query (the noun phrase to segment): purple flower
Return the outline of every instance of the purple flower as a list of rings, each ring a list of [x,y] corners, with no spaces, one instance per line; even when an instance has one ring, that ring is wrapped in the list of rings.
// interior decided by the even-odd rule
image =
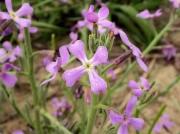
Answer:
[[[65,98],[62,98],[60,101],[58,98],[54,97],[51,101],[51,102],[53,109],[53,115],[57,117],[59,116],[63,116],[65,113],[66,112],[70,110],[71,109],[71,105],[69,104]]]
[[[112,80],[115,80],[117,78],[115,70],[113,70],[112,68],[107,71],[107,75],[111,76],[109,77],[112,78]]]
[[[18,46],[14,48],[13,48],[11,43],[7,41],[3,42],[3,48],[0,48],[0,63],[3,63],[7,61],[9,62],[13,62],[17,60],[18,57],[21,57],[22,53],[22,51],[20,47]]]
[[[15,74],[10,70],[18,70],[20,69],[15,66],[11,64],[7,63],[6,63],[4,64],[3,64],[0,70],[0,80],[6,87],[10,88],[14,87],[17,81],[17,78]]]
[[[150,13],[149,10],[148,11],[147,9],[137,14],[137,17],[144,19],[150,19],[161,16],[162,14],[161,9],[159,9],[153,13]]]
[[[163,128],[166,128],[164,129],[169,130],[174,124],[172,121],[171,122],[168,114],[163,114],[163,115],[153,129],[154,132],[156,133],[160,133]]]
[[[0,19],[3,20],[11,20],[15,21],[18,26],[23,27],[29,27],[31,24],[31,20],[27,18],[23,18],[26,17],[31,16],[33,11],[33,9],[28,3],[24,3],[21,7],[20,9],[15,12],[15,10],[14,12],[12,8],[12,4],[11,0],[5,0],[6,7],[8,12],[0,12]]]
[[[80,29],[84,27],[86,27],[91,31],[93,31],[93,23],[91,23],[87,20],[85,16],[87,15],[85,14],[89,11],[86,11],[85,9],[81,11],[83,12],[81,13],[84,19],[77,22],[76,26],[75,24],[75,28],[78,27],[76,28]]]
[[[49,72],[51,77],[48,79],[42,82],[41,85],[43,85],[55,79],[61,66],[67,63],[69,59],[69,53],[67,47],[68,46],[63,46],[59,48],[59,51],[60,57],[58,57],[57,56],[56,61],[50,62],[48,61],[46,66],[46,70]]]
[[[141,76],[140,81],[139,83],[133,80],[129,81],[129,82],[128,86],[132,89],[134,94],[139,97],[143,94],[144,91],[148,91],[150,88],[151,87],[147,79],[146,79],[142,77]]]
[[[99,13],[94,12],[94,7],[95,6],[91,5],[90,6],[87,13],[85,14],[85,18],[91,23],[95,23],[99,26],[105,27],[109,28],[110,26],[111,28],[112,22],[107,19],[109,14],[109,10],[106,6],[102,6],[98,12]]]
[[[66,81],[66,85],[69,87],[72,87],[81,77],[85,72],[88,73],[92,92],[96,94],[98,94],[101,92],[105,92],[106,88],[107,88],[107,84],[98,74],[95,68],[97,66],[101,64],[107,63],[108,59],[108,52],[106,47],[102,46],[100,46],[98,47],[96,52],[93,57],[89,60],[86,55],[85,52],[84,48],[84,44],[81,40],[77,40],[75,43],[69,46],[69,50],[82,64],[81,66],[68,70],[65,71],[63,75],[63,79]]]
[[[142,53],[139,48],[138,48],[133,44],[129,41],[128,37],[124,31],[120,29],[119,32],[120,38],[121,38],[123,43],[129,47],[132,51],[132,53],[135,57],[137,62],[142,69],[146,72],[148,71],[148,68],[144,62],[143,63],[142,57]]]
[[[173,5],[174,8],[179,8],[180,6],[180,1],[178,0],[169,0]]]
[[[172,58],[176,56],[176,49],[173,45],[169,44],[170,45],[166,45],[163,49],[162,51],[164,56],[168,61],[172,59]]]
[[[86,27],[91,31],[93,30],[93,26],[95,23],[98,27],[98,31],[99,33],[103,33],[107,30],[105,29],[108,28],[112,27],[112,25],[113,23],[107,19],[107,18],[109,14],[109,10],[105,5],[101,7],[98,13],[97,14],[94,10],[94,6],[92,5],[90,5],[89,9],[87,11],[83,11],[83,14],[82,12],[84,20],[80,21],[78,21],[77,26],[79,28]]]
[[[24,38],[24,28],[20,28],[19,27],[20,31],[18,35],[18,38],[21,42]],[[34,33],[38,32],[38,28],[36,27],[28,27],[30,33]]]
[[[139,131],[143,128],[144,122],[144,120],[140,118],[136,118],[132,116],[132,114],[133,110],[136,105],[137,101],[137,97],[133,96],[129,101],[125,109],[124,115],[123,113],[122,115],[112,111],[112,110],[110,111],[109,116],[110,120],[113,125],[120,125],[119,129],[118,130],[117,134],[128,134],[128,128],[129,126],[133,126],[137,131]]]
[[[21,130],[16,130],[11,134],[23,134],[25,133]]]

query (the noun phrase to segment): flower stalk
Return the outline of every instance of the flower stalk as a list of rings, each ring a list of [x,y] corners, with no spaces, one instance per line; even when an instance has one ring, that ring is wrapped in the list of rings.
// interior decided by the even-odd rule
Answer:
[[[98,103],[98,98],[94,93],[93,95],[92,102],[89,115],[88,117],[88,121],[86,131],[85,129],[85,134],[92,134],[93,129],[93,125],[95,121],[96,117],[97,107],[96,106]]]

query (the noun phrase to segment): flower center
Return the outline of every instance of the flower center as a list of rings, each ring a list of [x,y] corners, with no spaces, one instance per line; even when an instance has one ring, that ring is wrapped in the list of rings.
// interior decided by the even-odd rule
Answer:
[[[94,67],[94,65],[89,61],[87,61],[83,64],[84,68],[86,68],[87,71],[89,71],[93,69]]]
[[[9,13],[12,19],[16,19],[17,17],[15,13],[15,12],[12,11]]]

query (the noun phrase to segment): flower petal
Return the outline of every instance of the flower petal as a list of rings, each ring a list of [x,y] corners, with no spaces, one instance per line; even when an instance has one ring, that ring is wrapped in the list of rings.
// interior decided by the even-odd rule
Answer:
[[[5,41],[4,43],[3,41],[3,47],[8,51],[12,51],[13,48],[11,43],[9,41]]]
[[[123,124],[119,127],[118,132],[117,134],[128,134],[128,124]]]
[[[70,36],[70,38],[73,42],[77,40],[78,38],[78,34],[73,32],[71,32],[69,36]]]
[[[137,131],[138,129],[138,131],[142,129],[144,125],[144,120],[140,118],[132,118],[130,119],[130,123]]]
[[[136,60],[139,65],[143,71],[147,72],[148,71],[148,67],[147,66],[141,58],[136,57]]]
[[[31,16],[33,12],[33,8],[28,4],[30,3],[24,3],[21,7],[16,13],[17,16],[20,17],[25,16],[29,16],[30,15]]]
[[[109,10],[108,7],[104,6],[102,7],[101,7],[98,13],[99,20],[100,19],[106,19],[107,18],[109,14]]]
[[[69,49],[72,54],[82,62],[87,59],[85,52],[84,45],[84,44],[81,40],[77,40],[75,43],[69,46]]]
[[[38,32],[38,28],[36,27],[29,27],[29,29],[30,33],[34,33]]]
[[[8,73],[2,73],[1,75],[0,73],[0,78],[5,86],[9,88],[10,88],[14,87],[17,81],[17,77],[15,75]]]
[[[65,45],[59,48],[59,52],[61,60],[61,65],[63,65],[67,63],[68,63],[70,57],[67,46]]]
[[[46,66],[46,70],[51,74],[53,75],[57,73],[59,69],[60,65],[61,59],[58,57],[55,62],[51,62]]]
[[[66,70],[63,75],[63,79],[66,81],[66,85],[69,87],[72,87],[75,83],[75,82],[79,80],[82,75],[84,74],[85,70],[83,66],[80,66],[73,69],[67,70]]]
[[[125,113],[127,116],[131,116],[134,108],[136,105],[137,101],[137,97],[136,96],[132,96],[127,105],[125,111]]]
[[[142,96],[143,92],[143,90],[139,89],[133,89],[133,91],[134,95],[138,97]]]
[[[6,61],[8,56],[7,55],[6,50],[2,48],[0,48],[0,63],[2,63]]]
[[[113,23],[111,21],[107,20],[99,20],[98,23],[98,25],[102,25],[100,26],[108,28],[110,29],[112,27]]]
[[[91,89],[93,93],[97,94],[101,93],[104,93],[107,88],[107,83],[103,80],[105,79],[103,79],[99,76],[95,70],[90,70],[92,71],[88,72],[90,82],[91,86]]]
[[[152,17],[151,12],[150,14],[149,9],[148,11],[147,9],[137,14],[137,17],[144,19],[147,19]]]
[[[23,18],[19,18],[14,21],[19,25],[19,26],[23,28],[28,27],[31,25],[31,21],[32,20]]]
[[[5,0],[5,4],[7,9],[9,13],[12,11],[12,1],[10,0]]]
[[[0,20],[10,20],[10,17],[8,13],[4,12],[0,12]]]
[[[122,115],[120,115],[117,113],[111,110],[109,113],[109,118],[111,122],[113,125],[122,123],[123,119]]]
[[[24,132],[20,130],[17,130],[12,133],[13,134],[24,134]]]
[[[54,74],[48,79],[44,81],[40,84],[40,86],[44,85],[55,79],[57,75],[57,73]]]
[[[94,5],[90,5],[88,11],[89,12],[93,12],[94,10]]]
[[[95,65],[104,64],[108,62],[108,51],[106,47],[104,46],[99,46],[96,51],[96,52],[92,58],[93,64]]]
[[[142,76],[140,79],[141,86],[142,85],[143,86],[145,90],[149,90],[150,89],[150,85],[147,79],[143,78]]]
[[[139,87],[138,83],[136,81],[132,80],[130,80],[128,84],[129,87],[133,89],[138,89]]]

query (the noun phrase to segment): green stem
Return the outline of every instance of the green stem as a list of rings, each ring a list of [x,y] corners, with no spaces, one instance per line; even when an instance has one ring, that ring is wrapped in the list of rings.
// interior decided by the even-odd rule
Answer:
[[[44,116],[49,119],[51,123],[55,125],[55,126],[59,128],[59,130],[63,131],[65,134],[72,134],[70,131],[61,124],[58,122],[59,121],[47,112],[42,109],[40,109],[39,112]]]
[[[88,117],[88,121],[86,131],[85,129],[85,134],[92,134],[93,126],[95,119],[97,110],[96,103],[97,105],[97,100],[98,98],[96,97],[99,97],[93,94],[92,102],[90,112]]]
[[[152,123],[148,131],[148,134],[151,134],[154,127],[156,123],[157,123],[161,116],[164,112],[166,108],[166,107],[167,106],[163,105],[158,113]]]
[[[26,46],[24,48],[27,54],[28,67],[28,71],[29,75],[28,76],[32,91],[33,97],[33,102],[34,106],[38,106],[39,105],[38,94],[39,93],[38,88],[36,84],[36,82],[34,74],[34,67],[33,62],[34,62],[32,54],[32,50],[31,41],[30,34],[28,28],[25,28],[25,44]],[[41,126],[40,117],[40,116],[38,111],[35,111],[35,125],[36,133],[39,134],[43,134]]]
[[[156,34],[158,35],[156,36],[155,37],[144,51],[143,54],[144,55],[148,54],[158,42],[162,37],[170,28],[174,21],[174,17],[175,16],[171,15],[170,19],[167,25],[162,29],[160,33]]]

